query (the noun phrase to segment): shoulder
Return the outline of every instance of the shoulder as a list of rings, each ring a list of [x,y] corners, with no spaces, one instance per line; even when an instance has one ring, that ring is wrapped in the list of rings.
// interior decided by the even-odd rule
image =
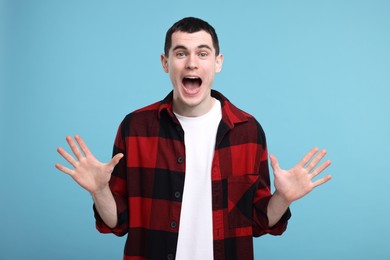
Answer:
[[[225,123],[231,128],[231,133],[239,139],[257,143],[264,144],[266,143],[266,139],[265,132],[262,126],[258,120],[251,114],[239,108],[229,101],[230,100],[225,99],[223,109],[223,116]]]
[[[151,104],[143,107],[133,111],[127,114],[120,123],[119,127],[121,131],[123,136],[143,135],[147,130],[147,129],[152,127],[156,125],[158,120],[158,112],[162,102],[160,101]]]
[[[166,110],[171,113],[172,113],[172,109],[173,91],[171,91],[165,98],[161,100],[148,105],[138,109],[126,115],[124,119],[123,118],[123,122],[127,122],[136,120],[140,120],[142,121],[144,120],[159,119],[161,111]]]
[[[258,120],[251,114],[239,108],[232,103],[228,100],[225,100],[222,109],[226,120],[233,125],[238,126],[238,125],[242,125],[246,127],[255,127],[259,128],[259,130],[263,131],[263,129]]]
[[[133,111],[129,113],[124,117],[123,122],[127,122],[128,121],[144,119],[158,113],[159,108],[161,105],[161,101],[159,101],[154,103],[153,103]]]

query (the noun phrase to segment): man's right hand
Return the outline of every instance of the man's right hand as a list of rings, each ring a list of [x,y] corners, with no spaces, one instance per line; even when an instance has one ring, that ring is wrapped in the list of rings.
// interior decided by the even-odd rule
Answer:
[[[108,188],[108,184],[113,170],[123,156],[122,153],[115,155],[109,163],[102,163],[96,159],[80,136],[75,135],[75,139],[80,147],[80,150],[71,136],[67,136],[66,139],[74,155],[74,157],[68,153],[61,147],[57,148],[58,153],[74,167],[74,169],[68,168],[60,164],[55,164],[55,167],[59,170],[69,175],[82,187],[92,194],[99,193]]]
[[[109,187],[109,182],[114,168],[124,155],[120,153],[114,156],[110,162],[106,163],[102,163],[96,159],[80,136],[75,136],[75,140],[78,142],[79,147],[69,135],[66,139],[74,155],[74,157],[68,153],[61,147],[57,148],[58,153],[70,163],[75,169],[70,169],[60,164],[55,164],[55,167],[61,171],[69,175],[82,187],[91,193],[97,210],[103,220],[110,228],[114,228],[117,224],[117,213],[116,204],[112,193]]]

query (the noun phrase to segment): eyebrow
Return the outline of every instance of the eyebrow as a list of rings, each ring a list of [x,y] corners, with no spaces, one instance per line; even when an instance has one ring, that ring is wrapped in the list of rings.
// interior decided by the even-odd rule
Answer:
[[[205,48],[210,50],[211,52],[212,50],[212,49],[209,45],[205,44],[201,44],[203,45],[200,45],[196,48],[199,49],[203,49]],[[177,49],[182,49],[187,50],[187,48],[183,45],[178,45],[174,47],[172,51],[179,50]]]

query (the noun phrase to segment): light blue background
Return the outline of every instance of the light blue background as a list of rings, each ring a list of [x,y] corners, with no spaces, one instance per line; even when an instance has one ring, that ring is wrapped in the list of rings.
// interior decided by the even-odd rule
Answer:
[[[186,16],[197,16],[210,22],[217,30],[225,57],[224,68],[217,77],[214,87],[222,92],[235,104],[255,116],[266,130],[270,152],[277,155],[282,167],[290,168],[313,146],[326,148],[333,163],[328,172],[334,176],[332,181],[291,206],[293,215],[286,233],[280,237],[265,236],[254,240],[256,259],[390,259],[390,204],[389,197],[390,116],[390,1],[369,0],[287,1],[104,1],[0,0],[1,163],[0,192],[0,259],[121,259],[125,239],[98,233],[95,229],[90,195],[74,183],[72,179],[53,168],[56,162],[65,163],[56,152],[57,146],[66,146],[65,135],[81,134],[100,161],[109,160],[117,127],[124,116],[133,110],[163,98],[172,89],[168,77],[162,70],[159,60],[166,31],[176,20]]]

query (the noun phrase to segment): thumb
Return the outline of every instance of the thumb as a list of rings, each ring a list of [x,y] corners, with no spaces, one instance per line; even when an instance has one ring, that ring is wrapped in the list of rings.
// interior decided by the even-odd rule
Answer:
[[[271,164],[271,168],[272,167],[274,172],[277,171],[281,170],[280,169],[279,163],[277,159],[274,155],[270,155]]]
[[[119,153],[117,154],[113,157],[109,163],[109,166],[113,168],[117,165],[124,155],[123,153]]]

